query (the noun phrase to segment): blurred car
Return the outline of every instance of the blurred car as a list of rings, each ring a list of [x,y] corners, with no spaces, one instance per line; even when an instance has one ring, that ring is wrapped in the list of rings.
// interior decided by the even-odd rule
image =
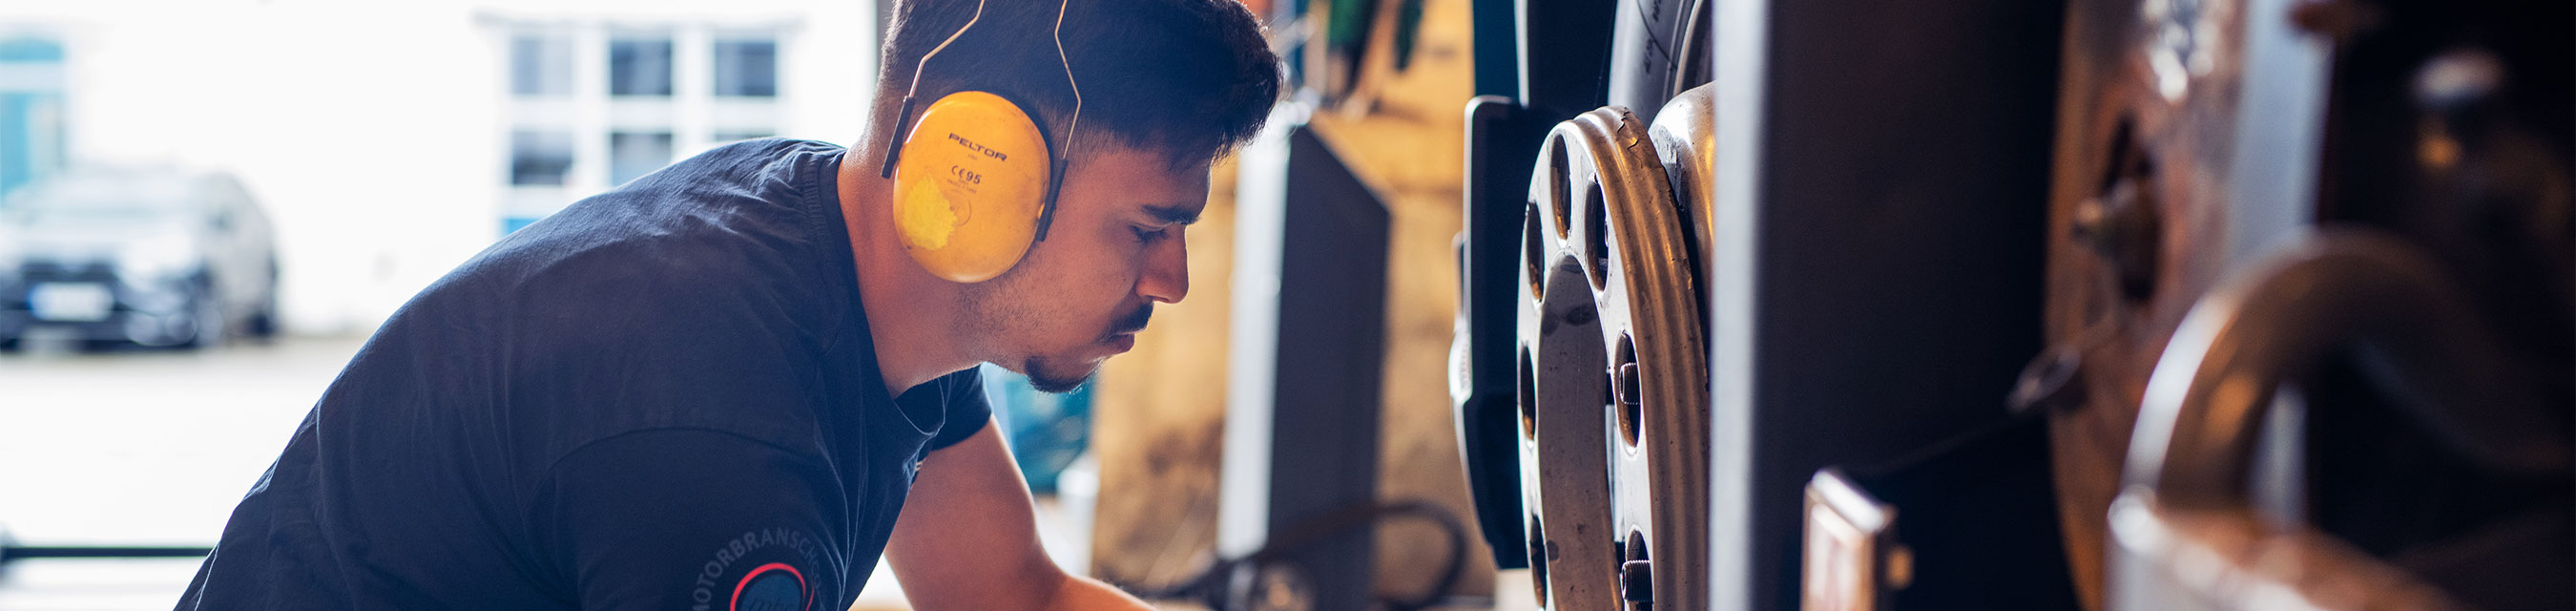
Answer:
[[[250,196],[229,174],[126,169],[73,171],[26,187],[0,203],[0,350],[16,350],[29,335],[48,334],[82,340],[89,345],[202,346],[218,343],[235,333],[264,337],[276,331],[277,267],[271,223]]]

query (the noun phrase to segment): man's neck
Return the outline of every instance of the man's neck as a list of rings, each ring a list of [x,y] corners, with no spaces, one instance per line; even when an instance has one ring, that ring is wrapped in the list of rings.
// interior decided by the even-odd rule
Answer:
[[[891,225],[888,181],[878,174],[884,154],[866,145],[870,136],[851,149],[840,166],[836,182],[870,333],[880,374],[891,395],[899,395],[917,385],[976,364],[967,354],[970,339],[956,334],[960,286],[931,275],[904,253]]]

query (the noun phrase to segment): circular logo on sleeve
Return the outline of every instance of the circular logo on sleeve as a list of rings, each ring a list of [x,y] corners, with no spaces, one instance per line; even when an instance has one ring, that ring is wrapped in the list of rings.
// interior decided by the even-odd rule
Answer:
[[[805,611],[807,605],[805,577],[793,567],[784,563],[769,563],[752,569],[738,583],[733,593],[730,609],[737,611]]]

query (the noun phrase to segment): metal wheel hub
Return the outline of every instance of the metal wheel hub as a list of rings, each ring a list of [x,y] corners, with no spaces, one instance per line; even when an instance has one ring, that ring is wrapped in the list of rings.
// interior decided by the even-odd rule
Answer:
[[[1518,341],[1520,468],[1535,592],[1542,606],[1553,609],[1704,609],[1707,509],[1708,385],[1696,268],[1705,227],[1676,202],[1664,161],[1650,145],[1647,127],[1624,109],[1609,106],[1557,125],[1544,143],[1531,185],[1523,241]],[[1656,135],[1689,137],[1687,128]]]

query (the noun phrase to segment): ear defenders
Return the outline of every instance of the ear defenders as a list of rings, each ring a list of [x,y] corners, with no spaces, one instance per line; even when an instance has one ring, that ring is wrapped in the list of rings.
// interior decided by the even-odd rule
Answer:
[[[911,120],[921,74],[929,59],[959,38],[980,19],[984,0],[979,0],[975,18],[923,56],[897,116],[897,132],[889,139],[881,176],[893,179],[891,215],[905,251],[930,273],[953,282],[970,283],[986,281],[1011,269],[1047,234],[1066,166],[1065,149],[1055,149],[1030,111],[1005,97],[985,91],[963,91],[943,96],[921,112],[918,123]],[[1081,98],[1076,84],[1073,123],[1078,124]],[[1061,58],[1061,6],[1055,34]],[[1073,82],[1068,59],[1066,69],[1068,84]]]

